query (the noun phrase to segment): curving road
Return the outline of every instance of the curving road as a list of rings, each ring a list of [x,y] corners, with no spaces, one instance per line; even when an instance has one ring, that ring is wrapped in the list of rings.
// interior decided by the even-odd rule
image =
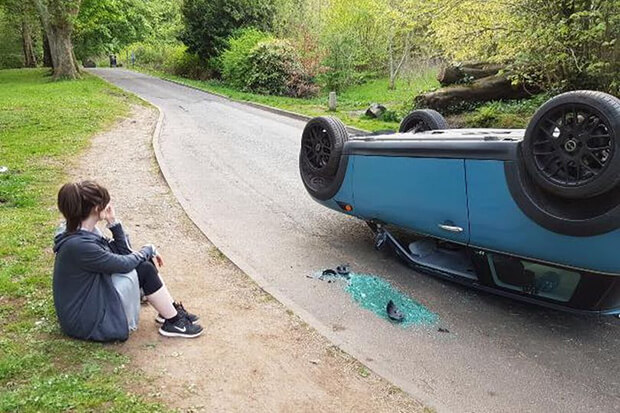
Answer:
[[[176,196],[194,221],[221,251],[270,292],[339,346],[394,383],[439,411],[470,412],[620,412],[620,322],[616,319],[578,317],[512,302],[413,272],[391,255],[374,251],[371,236],[364,223],[326,209],[314,203],[306,193],[298,176],[297,159],[303,122],[264,111],[138,73],[119,69],[94,69],[94,73],[160,107],[165,116],[159,139],[159,162]],[[381,275],[438,314],[449,334],[438,332],[436,328],[401,329],[382,320],[354,304],[340,286],[306,278],[309,273],[348,261],[356,271]]]

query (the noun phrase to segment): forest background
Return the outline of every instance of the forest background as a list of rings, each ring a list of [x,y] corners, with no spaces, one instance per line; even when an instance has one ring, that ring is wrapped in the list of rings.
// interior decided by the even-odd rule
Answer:
[[[551,95],[574,89],[595,89],[618,95],[620,91],[620,0],[192,0],[0,0],[0,68],[53,66],[54,78],[75,78],[80,76],[80,65],[109,65],[109,54],[115,54],[118,64],[168,77],[193,80],[195,85],[245,100],[253,100],[314,115],[321,114],[327,103],[327,94],[335,90],[339,96],[339,115],[353,125],[364,119],[364,109],[373,102],[384,104],[389,109],[380,116],[383,123],[368,123],[369,128],[395,124],[416,105],[415,96],[439,88],[436,76],[442,66],[467,64],[474,62],[502,66],[501,73],[517,87],[523,87],[530,92],[527,98],[512,102],[469,102],[446,109],[448,113],[465,113],[452,119],[457,126],[523,126],[537,106]],[[460,81],[465,84],[472,81],[466,77]]]

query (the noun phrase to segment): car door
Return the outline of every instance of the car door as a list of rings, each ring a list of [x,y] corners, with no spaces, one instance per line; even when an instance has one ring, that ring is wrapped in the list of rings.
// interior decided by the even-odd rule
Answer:
[[[469,243],[469,230],[464,159],[385,156],[373,156],[355,155],[353,161],[354,174],[353,185],[356,211],[358,215],[409,229],[422,234],[426,234],[464,244]]]

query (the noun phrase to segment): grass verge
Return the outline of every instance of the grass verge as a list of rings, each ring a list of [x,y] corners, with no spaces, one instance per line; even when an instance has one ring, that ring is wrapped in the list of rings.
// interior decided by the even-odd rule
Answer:
[[[361,85],[355,85],[338,94],[338,110],[334,112],[327,110],[328,95],[324,93],[315,98],[303,99],[242,92],[217,80],[194,80],[171,74],[145,66],[136,66],[131,69],[165,79],[172,80],[210,92],[219,94],[235,100],[259,103],[312,117],[319,116],[334,116],[340,119],[347,125],[370,131],[385,130],[397,130],[401,119],[413,109],[413,98],[419,94],[439,87],[435,70],[431,68],[425,69],[407,79],[398,79],[395,90],[388,90],[388,78],[373,79]],[[525,128],[537,108],[550,98],[550,94],[540,94],[528,99],[512,101],[495,101],[471,105],[471,109],[456,115],[447,116],[448,123],[453,127],[480,128]],[[383,104],[389,109],[383,119],[373,119],[363,116],[365,109],[374,102]]]
[[[163,407],[148,403],[122,389],[136,377],[125,369],[126,358],[115,351],[115,346],[76,341],[63,336],[59,330],[53,307],[51,277],[53,263],[52,240],[58,217],[55,205],[56,193],[73,161],[88,144],[90,136],[113,123],[115,119],[128,113],[130,102],[139,102],[135,98],[93,76],[86,75],[79,81],[52,82],[44,69],[0,70],[0,167],[5,166],[9,170],[0,174],[0,300],[0,411],[42,411],[93,410],[145,412],[161,411]]]
[[[219,94],[235,100],[253,102],[278,108],[313,117],[320,116],[334,116],[342,120],[345,124],[362,129],[371,131],[392,129],[397,130],[401,118],[411,110],[413,99],[416,95],[430,89],[436,88],[439,84],[435,78],[435,70],[429,69],[407,79],[398,79],[395,90],[388,90],[388,78],[375,79],[361,85],[354,85],[337,95],[337,111],[328,111],[328,95],[324,93],[317,97],[307,99],[258,94],[239,91],[217,80],[195,80],[182,77],[145,67],[136,66],[131,69],[155,76],[164,79],[172,80],[210,92]],[[362,114],[371,103],[380,103],[387,107],[388,112],[383,120],[367,118]]]

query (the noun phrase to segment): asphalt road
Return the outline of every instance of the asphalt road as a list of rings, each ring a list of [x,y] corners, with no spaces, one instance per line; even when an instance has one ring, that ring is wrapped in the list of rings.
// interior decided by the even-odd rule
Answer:
[[[439,411],[470,412],[620,412],[620,320],[575,316],[514,302],[413,272],[392,255],[374,250],[371,234],[364,223],[321,207],[308,196],[298,176],[297,159],[303,122],[267,112],[141,74],[119,69],[94,69],[94,73],[158,106],[165,115],[160,137],[160,161],[173,190],[193,220],[223,253],[308,322],[348,352],[394,383]],[[437,332],[437,326],[404,329],[393,325],[358,307],[337,283],[332,284],[305,277],[313,272],[348,261],[356,271],[381,275],[440,316],[439,326],[449,329],[449,333]]]

